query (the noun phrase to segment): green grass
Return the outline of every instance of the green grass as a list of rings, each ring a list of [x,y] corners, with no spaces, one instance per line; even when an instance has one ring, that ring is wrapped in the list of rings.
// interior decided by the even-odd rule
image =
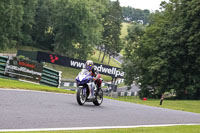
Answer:
[[[17,89],[34,90],[39,91],[54,92],[59,93],[68,93],[73,94],[76,92],[67,90],[57,88],[55,87],[51,87],[43,85],[39,85],[25,82],[19,81],[18,80],[4,79],[0,78],[0,88],[4,88]]]
[[[121,33],[120,38],[122,39],[126,38],[124,37],[128,35],[128,31],[127,30],[129,25],[130,27],[130,24],[128,23],[122,23]]]
[[[80,69],[76,69],[62,66],[57,65],[48,63],[46,63],[47,67],[60,71],[62,71],[62,78],[69,79],[74,79],[75,82],[75,77],[77,76],[80,71]]]
[[[94,54],[91,56],[87,58],[90,59],[94,61],[96,63],[102,64],[99,60],[98,62],[98,59],[100,51],[99,50],[95,50],[95,54]],[[117,67],[121,67],[121,64],[114,59],[112,57],[109,64],[111,66]],[[104,60],[103,64],[107,65],[108,65],[108,62],[109,58],[107,54],[104,59]],[[103,52],[100,57],[101,60],[103,56]]]
[[[98,59],[100,51],[99,50],[95,50],[95,54],[94,54],[87,59],[93,60],[96,64],[97,63],[102,64],[99,60],[98,62]],[[111,66],[117,67],[121,67],[121,64],[114,59],[112,57],[109,64]],[[103,77],[104,81],[111,81],[112,80],[111,76],[103,75],[102,74],[102,79]],[[107,56],[105,56],[103,64],[107,65],[108,65],[108,63],[109,57]],[[101,60],[103,56],[103,52],[100,57]]]
[[[119,129],[107,129],[91,130],[83,130],[67,131],[52,131],[30,132],[19,132],[22,133],[199,133],[200,131],[200,125],[190,125],[188,126],[177,126],[161,127],[149,127],[135,128]],[[11,133],[18,133],[16,132],[8,132]]]
[[[121,33],[120,38],[123,40],[125,40],[125,38],[128,34],[128,27],[132,24],[128,23],[122,23]],[[125,53],[125,52],[123,48],[120,52],[121,55],[124,55]]]
[[[117,98],[111,98],[111,99],[123,101],[128,102],[134,103],[147,105],[152,106],[165,108],[177,110],[185,111],[189,112],[200,113],[200,100],[168,100],[164,100],[162,105],[160,105],[160,100],[158,99],[149,99],[145,101],[135,97],[119,97]]]

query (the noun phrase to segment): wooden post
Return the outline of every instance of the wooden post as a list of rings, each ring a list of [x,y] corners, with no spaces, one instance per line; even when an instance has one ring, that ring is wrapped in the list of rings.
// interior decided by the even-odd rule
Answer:
[[[161,106],[164,99],[164,94],[163,93],[160,100],[160,104]]]

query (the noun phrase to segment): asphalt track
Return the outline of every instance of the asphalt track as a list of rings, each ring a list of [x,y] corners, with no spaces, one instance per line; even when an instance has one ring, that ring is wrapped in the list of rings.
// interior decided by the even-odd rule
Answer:
[[[200,114],[166,109],[124,102],[107,99],[104,99],[102,106],[95,106],[91,103],[87,103],[83,106],[79,106],[76,101],[75,95],[62,94],[41,92],[33,91],[24,91],[16,90],[0,89],[0,129],[27,129],[50,128],[65,128],[88,127],[118,126],[126,126],[149,125],[178,124],[200,124]]]

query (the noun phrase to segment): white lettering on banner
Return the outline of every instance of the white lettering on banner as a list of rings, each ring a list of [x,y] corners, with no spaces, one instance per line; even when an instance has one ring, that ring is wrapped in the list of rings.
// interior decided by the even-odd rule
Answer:
[[[107,73],[108,69],[109,68],[103,68],[102,66],[102,71],[101,72]]]
[[[70,63],[71,66],[75,67],[84,68],[85,66],[85,64],[83,63],[71,60]]]
[[[71,60],[70,63],[71,66],[76,66],[76,62],[75,62]]]
[[[19,71],[24,72],[31,73],[29,74],[37,75],[41,76],[42,74],[43,73],[35,72],[32,70],[30,70],[24,67],[19,67],[11,65],[7,65],[6,69],[10,69]]]
[[[96,67],[98,66],[95,66],[98,71],[101,72],[115,75],[115,77],[122,76],[123,77],[124,76],[124,72],[121,72],[116,69],[117,68],[112,67],[112,69],[110,68],[104,68],[101,64],[100,66]]]
[[[103,73],[110,74],[111,75],[115,75],[115,77],[121,76],[122,78],[124,76],[124,72],[120,72],[120,71],[116,69],[118,68],[111,67],[113,68],[108,68],[104,67],[101,65],[99,66],[94,66],[97,70],[98,72]],[[80,68],[84,68],[85,66],[85,64],[80,62],[71,60],[70,63],[71,66]]]

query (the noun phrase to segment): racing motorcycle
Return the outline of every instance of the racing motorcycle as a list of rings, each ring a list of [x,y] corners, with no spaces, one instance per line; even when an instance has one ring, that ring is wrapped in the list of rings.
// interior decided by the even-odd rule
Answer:
[[[84,105],[85,102],[93,102],[94,105],[98,106],[102,104],[103,100],[103,92],[101,88],[102,78],[101,80],[101,75],[99,74],[97,75],[97,79],[94,81],[92,80],[94,80],[89,71],[85,69],[82,69],[81,72],[80,71],[77,77],[76,76],[76,81],[78,89],[77,88],[76,98],[79,105]],[[94,97],[93,99],[88,99],[89,93],[90,95],[90,91],[88,85],[88,84],[92,84],[93,83],[91,82],[95,82]]]

